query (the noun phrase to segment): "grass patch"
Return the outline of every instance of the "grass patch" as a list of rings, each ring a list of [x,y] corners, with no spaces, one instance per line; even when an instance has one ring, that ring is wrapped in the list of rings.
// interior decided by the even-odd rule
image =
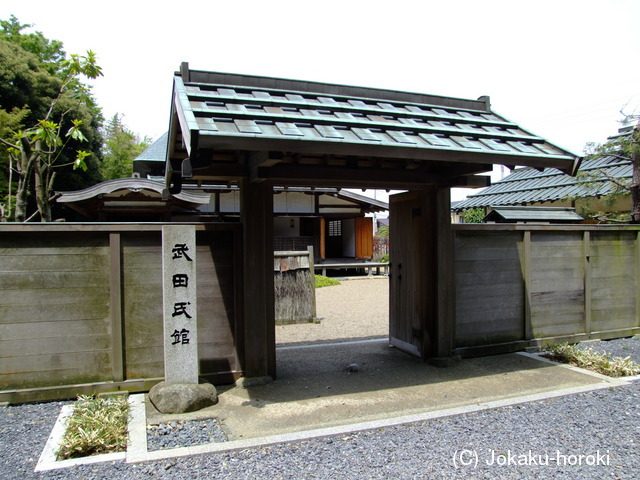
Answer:
[[[315,275],[315,287],[318,288],[329,286],[340,285],[340,281],[337,280],[332,278],[327,277],[320,275]]]
[[[74,406],[73,414],[68,419],[66,430],[61,442],[57,455],[59,460],[108,453],[121,452],[126,450],[127,440],[127,425],[129,413],[129,403],[125,397],[108,397],[94,398],[86,396],[80,396]]]
[[[602,354],[594,351],[591,347],[584,349],[577,346],[565,343],[547,347],[546,357],[555,361],[569,364],[594,371],[598,373],[613,377],[631,376],[640,374],[640,365],[634,362],[628,357],[623,358],[619,357],[612,358],[607,354]]]

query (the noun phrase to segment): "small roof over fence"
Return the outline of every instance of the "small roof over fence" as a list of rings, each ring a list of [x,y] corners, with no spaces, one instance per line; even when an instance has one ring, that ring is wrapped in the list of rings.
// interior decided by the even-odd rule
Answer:
[[[487,222],[534,222],[557,223],[576,223],[585,219],[575,212],[575,208],[551,207],[535,207],[513,206],[494,207],[483,219]]]
[[[431,185],[448,186],[487,186],[489,178],[473,175],[489,171],[495,163],[512,166],[553,167],[570,174],[575,172],[580,160],[577,156],[524,129],[492,111],[488,96],[472,100],[413,93],[273,78],[192,70],[185,62],[175,75],[167,157],[166,183],[173,193],[179,191],[183,182],[199,184],[232,182],[244,178],[254,181],[270,181],[277,185],[310,185],[361,188],[372,187],[411,189]]]
[[[209,195],[201,192],[184,191],[168,200],[163,199],[163,184],[156,181],[132,177],[112,180],[100,183],[79,191],[56,192],[58,202],[67,206],[88,218],[94,218],[101,213],[120,214],[152,214],[173,209],[190,212],[196,211],[198,207],[209,203]]]

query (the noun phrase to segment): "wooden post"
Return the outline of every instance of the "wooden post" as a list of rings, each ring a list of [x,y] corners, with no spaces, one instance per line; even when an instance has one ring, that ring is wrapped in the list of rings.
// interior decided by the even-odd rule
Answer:
[[[124,359],[124,340],[122,318],[122,267],[121,238],[120,233],[110,233],[109,238],[110,260],[110,307],[111,329],[112,353],[112,361],[113,381],[118,382],[123,381],[125,376]]]
[[[271,182],[251,182],[247,180],[241,180],[240,184],[241,206],[241,218],[243,229],[244,271],[244,352],[243,369],[246,377],[263,377],[268,376],[275,378],[276,373],[275,356],[275,321],[274,298],[273,259],[273,191]]]
[[[636,273],[636,319],[637,321],[636,326],[640,328],[640,296],[637,292],[640,291],[640,230],[636,234],[636,247],[635,251]]]
[[[435,197],[435,207],[436,213],[435,217],[437,234],[435,247],[427,254],[436,255],[437,269],[437,290],[435,346],[433,355],[439,359],[443,359],[446,365],[452,357],[454,345],[454,330],[455,286],[453,270],[453,236],[451,224],[450,188],[438,188]]]
[[[310,283],[310,287],[312,294],[312,318],[314,322],[317,320],[316,295],[315,292],[315,275],[314,254],[314,250],[312,245],[307,247],[309,261]]]
[[[531,230],[523,231],[523,277],[524,299],[524,330],[523,334],[525,340],[529,340],[533,338],[532,318],[531,291]]]
[[[585,323],[584,330],[586,334],[590,337],[591,333],[592,309],[592,282],[590,257],[591,243],[591,236],[589,231],[584,231],[583,236],[584,273],[584,319]]]

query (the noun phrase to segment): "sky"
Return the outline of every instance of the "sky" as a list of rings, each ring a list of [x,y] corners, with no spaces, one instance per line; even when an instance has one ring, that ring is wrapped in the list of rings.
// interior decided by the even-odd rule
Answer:
[[[287,78],[397,90],[473,99],[489,94],[495,112],[559,146],[581,155],[587,142],[603,142],[619,128],[623,114],[640,114],[640,0],[542,0],[370,1],[349,0],[321,2],[262,0],[160,2],[141,0],[98,2],[32,0],[0,3],[0,20],[15,15],[21,23],[32,24],[48,38],[63,41],[65,52],[83,54],[89,49],[96,51],[104,76],[89,82],[106,119],[117,113],[124,116],[125,126],[141,136],[157,138],[168,129],[173,74],[184,61],[193,69]],[[456,191],[451,199],[462,199],[468,191]]]

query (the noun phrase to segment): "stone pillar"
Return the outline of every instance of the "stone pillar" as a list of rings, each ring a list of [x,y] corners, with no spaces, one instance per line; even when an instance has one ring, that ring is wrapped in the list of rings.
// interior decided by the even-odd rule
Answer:
[[[164,321],[164,346],[165,380],[166,384],[198,384],[199,369],[198,354],[196,276],[196,248],[195,225],[166,225],[162,227],[163,249],[163,289]]]

